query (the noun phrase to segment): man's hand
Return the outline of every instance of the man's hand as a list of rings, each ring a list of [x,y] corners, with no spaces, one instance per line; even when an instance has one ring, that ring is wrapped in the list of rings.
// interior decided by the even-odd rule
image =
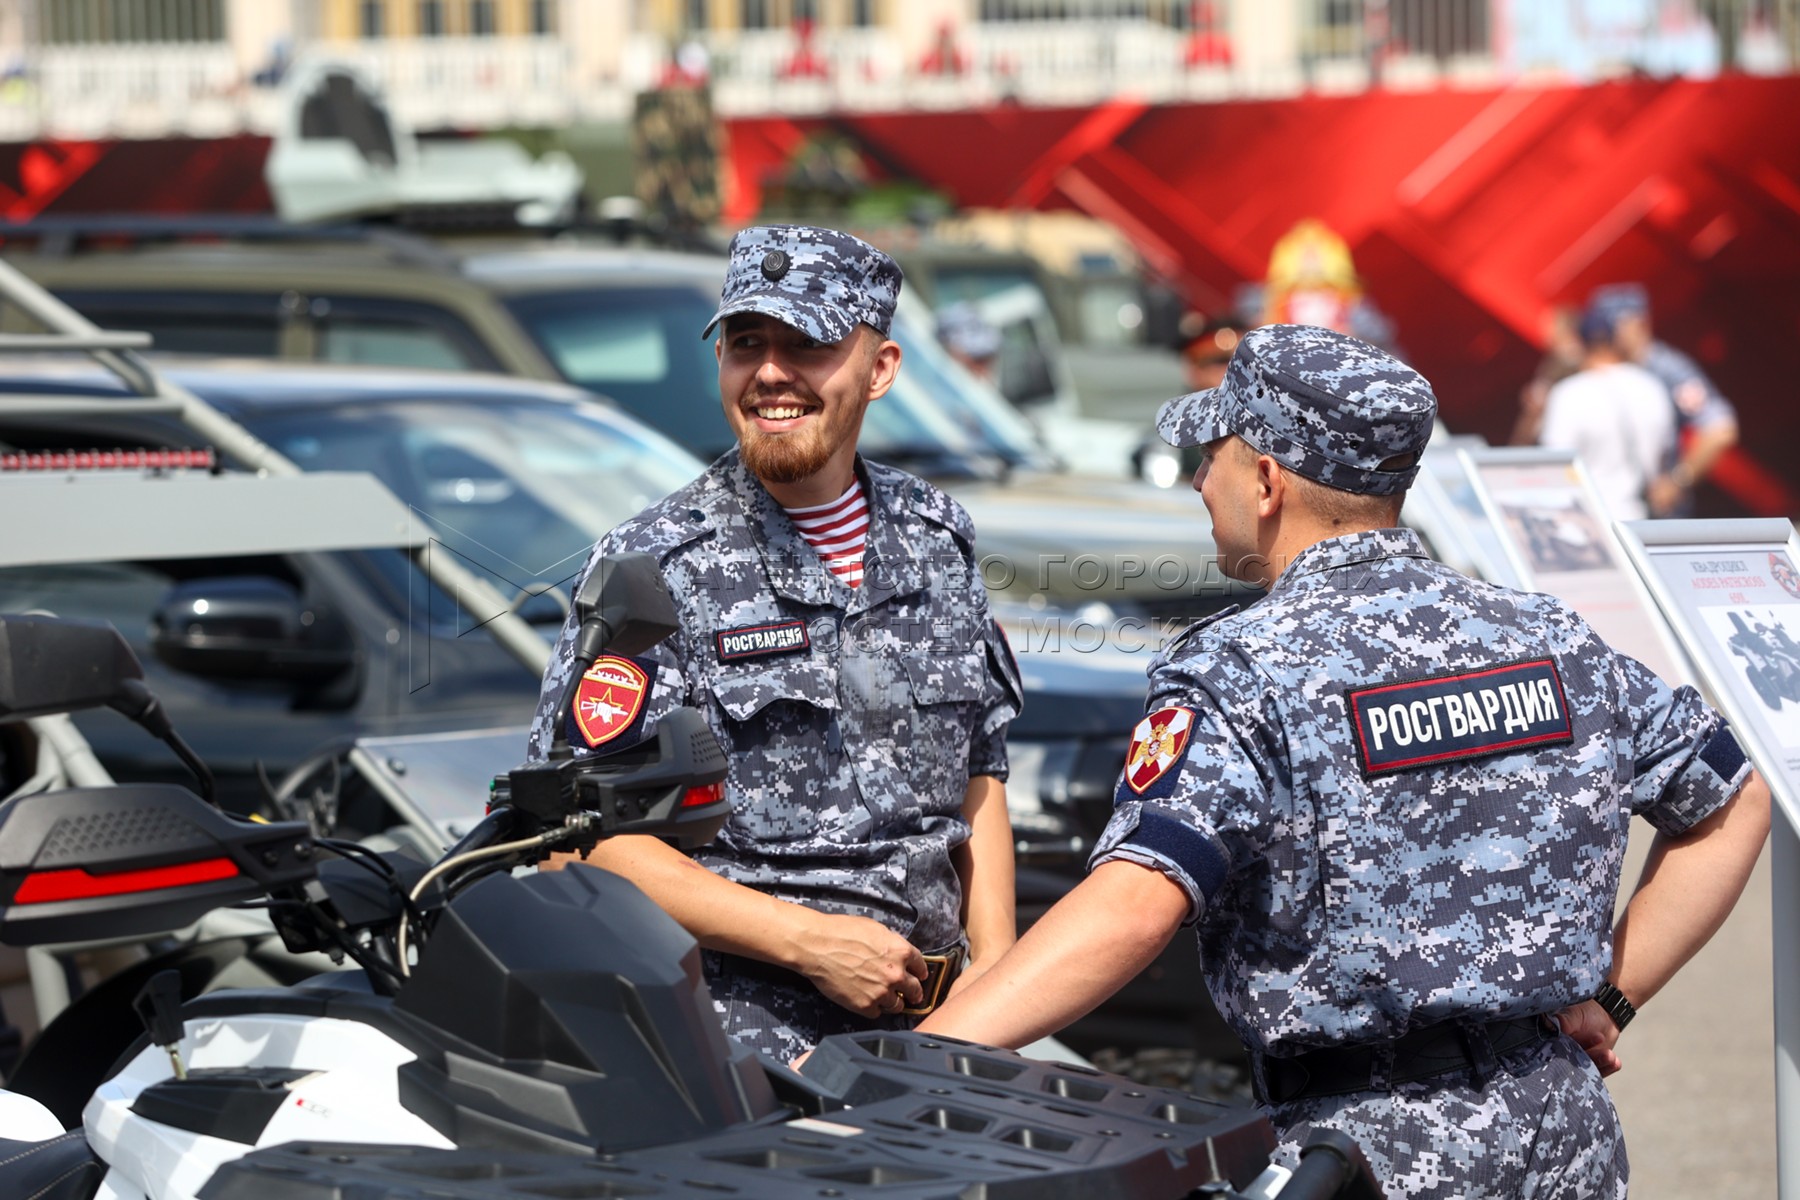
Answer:
[[[1596,1001],[1588,999],[1566,1008],[1554,1016],[1562,1032],[1573,1039],[1587,1053],[1603,1077],[1612,1075],[1621,1069],[1622,1063],[1614,1048],[1621,1033],[1612,1018]]]
[[[1646,505],[1652,516],[1663,516],[1675,510],[1687,494],[1687,490],[1673,473],[1665,473],[1652,478],[1647,485],[1646,494]]]
[[[923,1000],[923,984],[927,971],[921,952],[899,935],[873,919],[855,916],[815,914],[816,920],[809,922],[801,957],[795,968],[811,980],[828,999],[868,1019],[897,1012],[902,1008],[919,1005]]]

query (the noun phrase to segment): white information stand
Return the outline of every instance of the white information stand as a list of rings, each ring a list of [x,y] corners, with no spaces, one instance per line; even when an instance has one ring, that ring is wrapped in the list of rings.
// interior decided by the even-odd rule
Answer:
[[[1683,651],[1623,555],[1605,507],[1572,451],[1509,447],[1461,450],[1474,489],[1510,561],[1513,586],[1552,594],[1578,612],[1611,647],[1640,661],[1672,686],[1695,681]]]
[[[1744,748],[1771,789],[1775,802],[1771,850],[1778,1191],[1785,1200],[1800,1198],[1800,952],[1791,921],[1800,908],[1800,726],[1800,541],[1792,524],[1783,518],[1697,521],[1635,521],[1614,526],[1621,545]]]

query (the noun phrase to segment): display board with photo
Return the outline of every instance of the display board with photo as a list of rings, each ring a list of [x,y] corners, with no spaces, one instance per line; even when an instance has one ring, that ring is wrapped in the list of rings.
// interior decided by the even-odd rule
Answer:
[[[1578,612],[1610,646],[1640,661],[1672,685],[1691,681],[1691,670],[1666,624],[1621,553],[1602,503],[1575,457],[1568,451],[1531,448],[1479,448],[1460,451],[1474,488],[1516,574],[1516,586],[1552,594]]]
[[[1714,704],[1731,723],[1734,734],[1769,787],[1777,812],[1770,850],[1773,927],[1772,957],[1777,1139],[1784,1148],[1800,1140],[1800,939],[1793,934],[1792,915],[1800,904],[1800,728],[1800,542],[1792,523],[1782,518],[1695,521],[1637,521],[1615,525],[1619,543],[1693,663]],[[1780,1194],[1790,1196],[1797,1190],[1784,1185]]]
[[[1800,799],[1800,559],[1790,522],[1779,520],[1639,521],[1619,526],[1622,544],[1706,682],[1716,704],[1726,713],[1779,797]]]

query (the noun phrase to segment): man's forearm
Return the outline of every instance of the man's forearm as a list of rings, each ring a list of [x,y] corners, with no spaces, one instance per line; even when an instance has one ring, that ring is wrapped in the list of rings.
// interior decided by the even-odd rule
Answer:
[[[1766,840],[1770,818],[1770,794],[1761,776],[1753,773],[1731,802],[1680,838],[1658,836],[1651,850],[1642,879],[1615,931],[1612,980],[1635,1006],[1651,999],[1720,927],[1738,899]]]
[[[816,913],[809,909],[765,894],[710,872],[658,838],[630,835],[602,840],[584,861],[630,879],[706,948],[753,958],[801,971],[807,931]],[[553,867],[579,860],[572,856],[558,855]]]
[[[1135,976],[1158,955],[1188,913],[1187,893],[1161,873],[1123,860],[1102,864],[1039,920],[995,966],[921,1024],[920,1030],[996,1045],[1018,1047],[1059,1030],[1097,1006]]]
[[[1681,476],[1677,482],[1686,488],[1692,488],[1705,478],[1719,458],[1738,440],[1738,428],[1735,420],[1721,420],[1696,431],[1681,457],[1677,468]]]
[[[891,1010],[895,1003],[918,1004],[922,999],[926,968],[918,949],[879,922],[866,917],[822,913],[725,879],[695,863],[658,838],[622,835],[599,843],[586,862],[629,878],[705,948],[774,963],[807,977],[829,1000],[869,1018]]]
[[[956,851],[955,862],[963,893],[963,922],[970,941],[971,959],[988,962],[1010,948],[1016,939],[1016,904],[1013,837],[1006,805],[1005,785],[993,776],[976,776],[969,781],[962,812],[971,829],[970,838]]]

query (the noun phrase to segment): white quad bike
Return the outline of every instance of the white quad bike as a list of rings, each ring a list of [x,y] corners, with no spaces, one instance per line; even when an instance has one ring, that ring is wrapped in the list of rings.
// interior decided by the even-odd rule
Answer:
[[[242,821],[174,784],[116,784],[19,796],[0,806],[0,941],[28,946],[137,935],[178,927],[222,906],[263,905],[290,950],[345,956],[361,969],[324,973],[290,987],[190,992],[176,968],[153,973],[129,999],[143,1030],[115,1063],[70,1067],[87,1100],[73,1129],[23,1091],[0,1092],[0,1199],[33,1200],[443,1200],[647,1197],[925,1197],[1372,1198],[1378,1194],[1358,1148],[1339,1134],[1318,1136],[1291,1173],[1268,1164],[1274,1136],[1263,1115],[1085,1068],[919,1033],[872,1032],[826,1038],[799,1074],[728,1039],[713,1014],[693,940],[628,881],[592,867],[516,876],[511,870],[618,833],[654,834],[691,847],[712,838],[728,816],[722,752],[699,712],[679,708],[659,721],[655,737],[612,755],[575,757],[560,740],[549,759],[496,778],[487,816],[434,864],[314,836],[308,823]],[[204,768],[169,727],[124,640],[106,624],[0,616],[0,721],[101,706],[117,708],[166,741],[205,781]],[[673,630],[673,608],[651,560],[623,555],[598,570],[576,602],[584,621],[569,693],[600,652],[639,653]],[[58,1020],[78,1023],[92,993]]]

